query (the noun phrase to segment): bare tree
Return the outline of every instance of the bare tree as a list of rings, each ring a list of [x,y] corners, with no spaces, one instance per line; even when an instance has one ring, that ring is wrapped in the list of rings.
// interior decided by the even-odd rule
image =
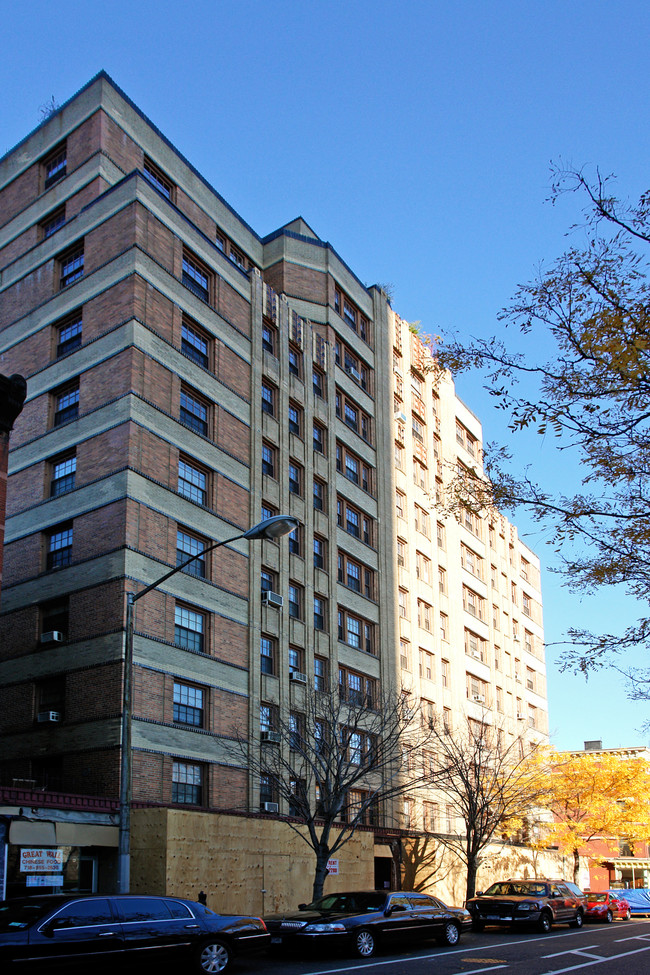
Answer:
[[[39,116],[40,122],[45,122],[51,117],[59,111],[60,107],[59,103],[56,100],[53,94],[48,101],[39,106]]]
[[[377,825],[385,815],[389,800],[415,790],[427,781],[422,758],[422,746],[426,744],[431,732],[421,724],[419,711],[411,707],[408,696],[396,693],[379,696],[363,691],[317,691],[309,685],[305,690],[303,707],[285,715],[273,715],[273,731],[264,733],[262,745],[252,744],[240,728],[236,733],[238,748],[250,770],[290,813],[285,821],[312,849],[316,858],[313,886],[313,899],[322,896],[328,861],[354,834],[360,825]]]
[[[544,788],[540,777],[536,775],[536,747],[523,736],[509,736],[504,729],[495,727],[486,711],[482,720],[468,720],[465,726],[451,729],[437,718],[434,723],[431,746],[436,750],[437,769],[433,786],[446,795],[463,824],[462,832],[449,831],[438,835],[439,841],[465,864],[467,872],[466,897],[470,899],[475,893],[477,872],[483,858],[483,853],[497,832],[511,834],[543,796]]]

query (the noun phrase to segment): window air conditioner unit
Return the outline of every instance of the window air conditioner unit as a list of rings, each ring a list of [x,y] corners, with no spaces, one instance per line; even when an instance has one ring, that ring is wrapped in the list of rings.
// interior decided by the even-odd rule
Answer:
[[[524,714],[521,712],[517,712],[517,719],[520,720],[524,720]]]
[[[476,702],[480,703],[484,703],[485,701],[485,696],[480,694],[475,694],[472,699]]]
[[[56,642],[63,642],[64,636],[62,632],[58,631],[48,631],[42,633],[40,637],[40,642],[44,644]]]
[[[472,657],[476,658],[477,659],[481,659],[481,655],[479,651],[472,651]]]
[[[513,641],[516,642],[520,642],[520,640],[519,636],[515,634],[514,636],[513,634]]]
[[[291,681],[303,684],[307,684],[307,675],[300,672],[292,671],[289,676]]]
[[[519,683],[521,683],[521,678],[519,674],[520,673],[515,673],[515,681]]]
[[[278,732],[268,731],[261,731],[260,738],[261,742],[266,743],[272,743],[279,744],[281,741],[281,736]]]
[[[278,813],[279,809],[279,804],[275,802],[262,802],[261,805],[262,811],[269,813]]]
[[[37,723],[56,723],[60,722],[61,718],[60,712],[56,711],[43,711],[38,713],[37,718]]]
[[[283,607],[283,596],[270,590],[266,590],[262,592],[262,605],[269,606],[280,609]]]
[[[396,412],[394,415],[394,419],[401,422],[406,423],[407,418],[404,412]]]

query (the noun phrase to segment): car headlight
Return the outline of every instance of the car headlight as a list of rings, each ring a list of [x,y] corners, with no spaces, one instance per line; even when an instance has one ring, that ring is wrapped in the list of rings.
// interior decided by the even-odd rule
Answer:
[[[339,923],[309,923],[303,930],[309,933],[321,933],[344,932],[346,930],[343,924]]]
[[[519,905],[519,910],[522,911],[529,912],[534,910],[538,910],[540,905],[535,902],[524,902]]]

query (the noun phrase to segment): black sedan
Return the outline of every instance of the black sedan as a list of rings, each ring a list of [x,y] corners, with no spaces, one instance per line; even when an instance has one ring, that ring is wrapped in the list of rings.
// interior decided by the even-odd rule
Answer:
[[[401,942],[411,945],[419,941],[434,938],[446,946],[457,943],[462,929],[471,925],[470,915],[464,909],[449,907],[433,896],[414,892],[355,891],[329,894],[307,905],[300,905],[298,912],[273,915],[265,918],[272,946],[327,946],[351,949],[364,958],[372,956],[379,945],[390,945]]]
[[[53,966],[71,967],[75,962],[87,969],[101,962],[109,962],[112,970],[130,960],[152,967],[164,959],[166,963],[177,958],[189,963],[197,973],[221,973],[228,968],[233,955],[266,947],[269,937],[263,921],[256,917],[217,914],[201,904],[173,897],[128,895],[112,896],[44,895],[0,902],[0,970],[4,971],[10,962],[26,964],[32,970],[50,972]]]

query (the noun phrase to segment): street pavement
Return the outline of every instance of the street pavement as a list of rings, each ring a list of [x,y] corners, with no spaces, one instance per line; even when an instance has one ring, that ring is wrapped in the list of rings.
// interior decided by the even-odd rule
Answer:
[[[443,948],[432,942],[420,943],[416,948],[396,953],[379,953],[371,960],[360,960],[339,952],[324,954],[322,950],[313,954],[283,953],[238,960],[233,967],[232,975],[357,975],[472,975],[495,972],[501,975],[562,975],[573,972],[590,975],[650,975],[650,920],[643,919],[604,925],[588,924],[578,931],[559,924],[547,935],[525,930],[513,932],[506,928],[489,928],[481,933],[464,932],[460,943],[452,948]]]

